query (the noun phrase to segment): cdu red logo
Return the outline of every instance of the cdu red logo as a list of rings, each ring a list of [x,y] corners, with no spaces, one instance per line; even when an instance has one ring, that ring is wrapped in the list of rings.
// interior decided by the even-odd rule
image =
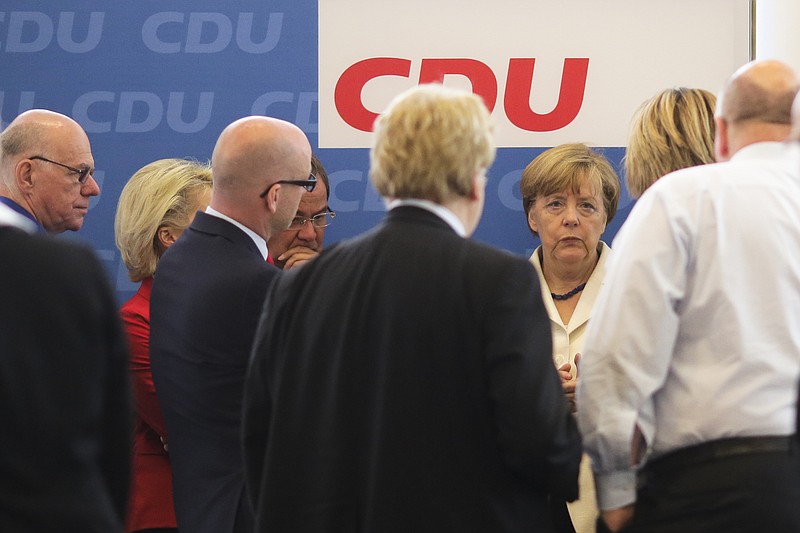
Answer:
[[[564,62],[557,104],[548,113],[538,113],[531,108],[532,91],[536,58],[510,58],[503,97],[503,108],[509,121],[518,128],[532,132],[548,132],[558,130],[570,124],[580,112],[584,99],[589,63],[589,58],[566,58]],[[362,99],[363,90],[368,81],[384,76],[396,76],[409,78],[413,62],[409,59],[390,57],[376,57],[360,60],[343,71],[336,84],[334,94],[335,106],[341,118],[350,126],[361,131],[370,132],[378,113],[366,108]],[[478,60],[466,58],[423,58],[420,65],[419,84],[443,82],[446,75],[460,75],[469,79],[474,93],[482,97],[490,113],[496,107],[498,96],[498,84],[496,75],[488,65]]]

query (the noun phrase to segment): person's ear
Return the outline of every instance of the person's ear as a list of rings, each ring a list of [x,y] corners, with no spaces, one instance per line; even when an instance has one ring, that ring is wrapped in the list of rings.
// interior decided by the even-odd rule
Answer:
[[[29,159],[23,159],[16,164],[14,168],[14,178],[16,186],[20,192],[26,192],[33,188],[34,184],[33,167]]]
[[[534,215],[533,217],[534,207],[532,203],[528,209],[527,218],[528,224],[530,229],[534,232],[538,233],[538,225],[536,221]]]
[[[266,203],[267,208],[269,212],[274,214],[277,210],[277,205],[280,193],[281,188],[281,184],[280,183],[273,185],[263,199]]]
[[[730,152],[729,131],[727,121],[720,117],[715,117],[715,158],[717,162],[727,161],[730,157]]]
[[[161,246],[165,249],[169,248],[177,239],[179,235],[174,229],[168,226],[160,226],[157,231],[157,237],[159,242]]]
[[[484,196],[487,183],[486,169],[479,169],[474,176],[472,181],[471,188],[469,196],[470,200],[480,200]]]

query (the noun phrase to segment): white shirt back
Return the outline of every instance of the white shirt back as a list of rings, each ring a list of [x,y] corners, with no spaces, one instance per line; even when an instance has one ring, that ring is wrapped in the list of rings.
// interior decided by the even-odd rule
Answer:
[[[800,148],[785,143],[760,143],[744,147],[729,162],[684,169],[662,178],[643,195],[613,243],[614,253],[588,330],[578,389],[578,415],[586,446],[598,472],[601,508],[624,505],[622,493],[632,491],[633,472],[628,466],[633,425],[638,423],[653,455],[714,439],[737,436],[794,434],[800,372]]]

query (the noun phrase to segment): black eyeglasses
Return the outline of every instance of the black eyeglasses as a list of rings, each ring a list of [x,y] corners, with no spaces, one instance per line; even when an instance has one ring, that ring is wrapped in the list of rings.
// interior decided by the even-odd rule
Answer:
[[[260,198],[264,198],[272,187],[277,184],[290,184],[299,186],[303,187],[306,191],[311,192],[315,189],[317,181],[315,174],[310,174],[308,180],[280,180],[273,183],[268,186],[259,196]]]
[[[326,209],[326,211],[307,218],[297,216],[293,218],[288,228],[291,230],[298,230],[303,228],[307,222],[311,222],[312,226],[316,228],[321,228],[329,226],[332,222],[336,215],[336,213],[330,209]]]
[[[86,168],[80,169],[69,166],[46,158],[41,156],[33,156],[27,159],[35,160],[39,160],[60,166],[69,170],[74,173],[78,175],[78,183],[83,184],[89,179],[87,178],[94,173],[94,169],[90,168]]]

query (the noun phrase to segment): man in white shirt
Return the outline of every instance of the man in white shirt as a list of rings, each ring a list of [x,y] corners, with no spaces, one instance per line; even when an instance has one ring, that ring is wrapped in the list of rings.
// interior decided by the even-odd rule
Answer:
[[[791,104],[799,84],[790,68],[775,60],[746,64],[726,83],[718,103],[715,146],[718,163],[681,170],[659,180],[638,202],[614,243],[615,252],[589,328],[577,394],[579,424],[596,474],[599,504],[609,530],[644,531],[800,531],[800,468],[793,439],[800,372],[800,161],[797,146],[784,142],[789,137]]]

